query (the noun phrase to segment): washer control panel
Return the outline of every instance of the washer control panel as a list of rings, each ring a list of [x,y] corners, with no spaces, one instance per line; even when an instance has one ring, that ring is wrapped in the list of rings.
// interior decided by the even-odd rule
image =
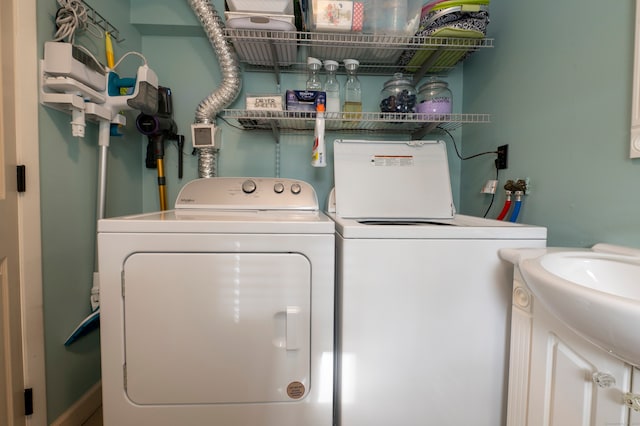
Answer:
[[[228,177],[214,177],[197,179],[186,184],[179,193],[175,205],[176,209],[252,210],[319,210],[318,201],[314,188],[306,182],[294,179],[276,178],[262,178],[246,177],[242,178]]]

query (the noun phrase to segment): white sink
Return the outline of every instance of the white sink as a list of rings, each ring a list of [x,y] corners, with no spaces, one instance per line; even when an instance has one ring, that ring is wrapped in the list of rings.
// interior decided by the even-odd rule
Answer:
[[[521,272],[529,288],[545,307],[554,315],[581,336],[626,362],[640,367],[640,251],[622,248],[616,253],[597,251],[600,246],[606,250],[616,246],[596,245],[593,250],[549,250],[539,257],[521,259],[518,264]]]

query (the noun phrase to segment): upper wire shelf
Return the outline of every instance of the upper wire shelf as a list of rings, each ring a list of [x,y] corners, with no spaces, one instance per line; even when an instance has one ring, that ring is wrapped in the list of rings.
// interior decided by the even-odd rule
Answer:
[[[359,59],[358,74],[391,74],[398,72],[412,74],[415,85],[427,73],[441,74],[449,71],[458,63],[478,49],[493,47],[493,39],[421,37],[413,36],[355,34],[347,33],[325,33],[225,28],[225,35],[233,45],[241,61],[247,64],[247,70],[274,72],[279,87],[281,71],[298,73],[306,71],[306,60],[309,55],[322,60],[330,59],[340,61],[347,59]],[[453,130],[464,124],[490,122],[490,114],[439,114],[362,112],[354,119],[353,113],[325,113],[325,126],[327,131],[352,132],[401,133],[410,134],[413,139],[420,139],[426,134],[440,130]],[[271,130],[277,141],[281,131],[289,133],[313,130],[315,113],[290,111],[224,110],[221,115],[225,119],[233,119],[245,130]]]
[[[359,74],[388,74],[396,72],[415,73],[421,77],[426,73],[441,73],[449,71],[459,62],[478,49],[493,47],[493,39],[481,38],[454,38],[338,33],[296,32],[225,28],[225,34],[234,45],[241,61],[255,67],[255,70],[273,71],[274,67],[283,72],[298,72],[306,70],[306,56],[312,56],[322,60],[329,59],[340,61],[348,58],[360,60]]]

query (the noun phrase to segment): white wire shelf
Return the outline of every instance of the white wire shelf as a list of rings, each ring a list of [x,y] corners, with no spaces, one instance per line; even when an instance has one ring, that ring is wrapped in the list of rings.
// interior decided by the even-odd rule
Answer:
[[[233,45],[245,69],[252,71],[266,71],[275,73],[278,85],[280,84],[280,72],[306,73],[306,60],[309,55],[322,60],[330,59],[340,61],[351,58],[360,60],[359,74],[391,74],[398,72],[413,74],[413,78],[416,83],[427,73],[438,74],[446,73],[470,54],[482,48],[493,48],[493,39],[424,37],[338,33],[292,32],[249,29],[235,29],[225,28],[225,35]],[[431,132],[442,130],[452,130],[465,124],[490,122],[490,114],[406,114],[396,113],[362,112],[355,120],[352,113],[325,113],[326,130],[350,133],[367,132],[410,134],[413,139],[419,139]],[[315,125],[315,112],[238,110],[224,110],[220,116],[225,120],[235,120],[238,127],[247,130],[271,130],[278,141],[279,133],[304,132],[312,131]]]
[[[312,56],[322,60],[329,59],[340,61],[350,58],[360,60],[359,74],[391,74],[395,72],[415,73],[421,76],[427,73],[442,73],[450,70],[459,62],[478,49],[493,47],[493,39],[424,37],[410,36],[339,33],[293,32],[246,29],[234,29],[226,28],[225,33],[228,39],[234,46],[241,61],[254,67],[250,70],[273,71],[274,67],[280,72],[300,72],[306,70],[306,56]]]
[[[405,113],[389,113],[371,112],[353,113],[343,112],[337,113],[327,112],[325,116],[325,127],[327,131],[352,132],[372,131],[383,133],[397,133],[410,134],[416,139],[437,129],[452,130],[464,124],[479,123],[490,123],[490,114],[441,114]],[[284,132],[309,131],[314,129],[315,123],[315,112],[252,110],[224,110],[221,117],[226,121],[235,120],[238,126],[246,130],[268,130],[276,132]]]

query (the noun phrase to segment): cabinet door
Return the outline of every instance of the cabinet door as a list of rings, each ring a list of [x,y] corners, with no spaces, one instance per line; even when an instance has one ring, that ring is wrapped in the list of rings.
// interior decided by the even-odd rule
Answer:
[[[310,264],[306,257],[293,253],[137,253],[125,260],[123,277],[126,393],[135,404],[191,404],[293,402],[304,396],[309,388],[310,348]]]
[[[540,303],[536,299],[534,309],[528,426],[539,426],[627,425],[628,410],[623,403],[623,393],[629,391],[631,378],[631,367],[577,336],[540,307]],[[593,377],[596,373],[602,379],[609,376],[616,381],[608,387],[597,384]]]

